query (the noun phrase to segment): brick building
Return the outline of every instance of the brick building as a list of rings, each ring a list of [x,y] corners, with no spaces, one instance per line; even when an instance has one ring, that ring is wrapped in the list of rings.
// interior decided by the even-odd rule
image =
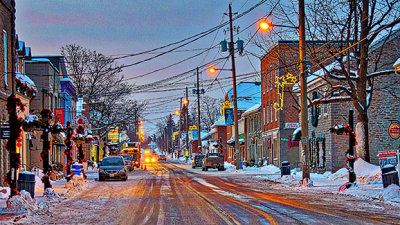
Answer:
[[[276,80],[281,79],[289,73],[299,81],[298,77],[299,73],[298,66],[298,41],[287,41],[282,40],[277,42],[261,59],[262,89],[261,95],[262,127],[262,134],[264,150],[262,151],[268,152],[268,163],[279,166],[282,161],[287,161],[296,168],[300,165],[299,149],[297,144],[290,142],[294,130],[299,126],[298,121],[298,114],[301,106],[298,104],[296,94],[292,93],[293,85],[278,86]],[[313,41],[307,41],[307,57],[310,61],[311,65],[318,65],[320,59],[324,59],[330,52],[334,52],[340,43],[332,41],[327,44],[325,42]],[[277,104],[281,110],[278,110],[273,106]],[[311,73],[315,70],[312,66]]]
[[[245,121],[245,133],[244,138],[245,136],[246,150],[246,158],[247,162],[251,165],[255,164],[256,166],[260,162],[262,163],[267,156],[267,152],[265,152],[263,147],[262,132],[262,122],[261,103],[259,103],[250,108],[242,115]]]
[[[0,120],[2,124],[6,123],[9,119],[9,115],[6,109],[6,105],[7,99],[12,93],[12,76],[15,71],[14,62],[16,48],[15,21],[15,0],[0,0],[0,27],[2,31],[1,37],[0,52]],[[9,170],[9,156],[8,152],[5,148],[6,140],[1,138],[0,143],[0,177],[4,177]],[[1,179],[0,184],[4,185],[3,179]]]

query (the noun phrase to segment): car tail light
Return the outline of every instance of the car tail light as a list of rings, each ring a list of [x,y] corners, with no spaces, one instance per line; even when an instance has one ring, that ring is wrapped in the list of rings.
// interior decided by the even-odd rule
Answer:
[[[138,160],[137,162],[136,160],[135,164],[139,164]]]

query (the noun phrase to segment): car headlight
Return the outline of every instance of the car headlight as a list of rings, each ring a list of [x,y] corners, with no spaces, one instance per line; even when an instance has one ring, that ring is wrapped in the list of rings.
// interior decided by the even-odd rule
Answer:
[[[138,160],[137,162],[136,160],[135,164],[139,164]]]
[[[152,162],[155,162],[157,160],[154,158],[152,158]]]
[[[148,162],[151,160],[148,158],[146,158],[145,161]]]

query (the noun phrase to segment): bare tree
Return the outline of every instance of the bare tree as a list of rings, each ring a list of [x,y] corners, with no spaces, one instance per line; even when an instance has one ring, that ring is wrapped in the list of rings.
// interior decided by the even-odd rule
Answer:
[[[208,96],[204,96],[201,101],[202,101],[201,110],[201,119],[202,129],[210,131],[212,126],[217,118],[217,117],[219,113],[219,104],[222,100],[215,99]]]
[[[80,46],[75,44],[70,44],[61,48],[61,53],[65,58],[67,62],[67,69],[73,82],[76,86],[78,95],[87,97],[91,115],[91,123],[94,128],[103,131],[103,136],[111,126],[123,126],[128,124],[132,124],[140,117],[144,110],[145,105],[134,100],[129,96],[131,89],[131,85],[124,81],[121,74],[122,68],[115,63],[113,58],[109,57],[97,52]]]
[[[376,71],[382,70],[384,66],[380,61],[383,51],[374,47],[379,39],[381,49],[385,48],[385,43],[391,35],[394,27],[400,23],[400,0],[364,0],[332,1],[316,0],[308,5],[308,16],[307,18],[309,31],[307,35],[313,39],[330,41],[331,40],[339,40],[345,44],[339,46],[340,50],[338,53],[331,52],[331,56],[327,59],[321,59],[319,64],[327,73],[330,79],[343,82],[338,85],[331,85],[332,89],[344,94],[348,98],[342,98],[352,102],[357,114],[357,124],[356,128],[357,138],[357,155],[367,161],[370,162],[368,128],[368,109],[371,102],[373,90],[373,79],[380,74]],[[325,68],[322,64],[328,60],[333,60],[337,63],[338,67],[334,72]],[[320,99],[314,100],[312,104],[325,103],[337,101],[337,98],[329,98],[325,97]]]

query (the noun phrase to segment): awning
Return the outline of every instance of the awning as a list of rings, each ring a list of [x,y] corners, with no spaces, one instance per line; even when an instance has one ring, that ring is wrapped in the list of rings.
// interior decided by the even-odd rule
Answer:
[[[298,128],[293,132],[292,141],[300,141],[301,139],[301,127]]]

